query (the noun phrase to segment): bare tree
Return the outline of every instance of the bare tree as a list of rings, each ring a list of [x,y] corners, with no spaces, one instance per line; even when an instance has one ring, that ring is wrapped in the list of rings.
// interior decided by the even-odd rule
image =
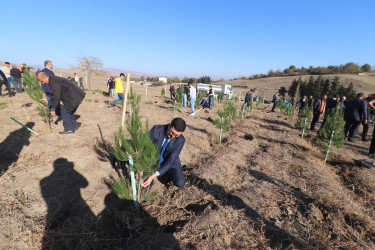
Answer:
[[[100,58],[91,56],[84,56],[80,57],[77,57],[78,65],[81,69],[82,72],[86,72],[86,73],[88,77],[88,89],[91,90],[90,79],[92,73],[97,73],[97,74],[101,72],[101,68],[103,67],[103,64]]]

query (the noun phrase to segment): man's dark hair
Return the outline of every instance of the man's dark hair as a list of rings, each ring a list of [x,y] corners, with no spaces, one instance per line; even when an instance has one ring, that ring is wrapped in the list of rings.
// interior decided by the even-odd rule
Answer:
[[[363,93],[358,93],[357,97],[364,97],[366,95]]]
[[[184,132],[186,128],[186,124],[184,120],[181,118],[174,118],[171,123],[171,127],[175,127],[173,128],[175,129],[179,132]]]
[[[9,62],[5,62],[5,64],[11,64]]]
[[[336,94],[332,97],[337,98],[341,97],[338,95],[340,94]]]
[[[44,65],[46,68],[46,65],[50,62],[52,61],[46,60],[44,61]]]
[[[124,73],[120,73],[120,77],[123,76],[125,77],[125,74]]]

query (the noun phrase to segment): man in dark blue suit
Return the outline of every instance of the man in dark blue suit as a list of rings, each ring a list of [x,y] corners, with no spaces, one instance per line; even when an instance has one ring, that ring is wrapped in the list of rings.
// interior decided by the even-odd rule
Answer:
[[[174,118],[170,124],[164,125],[155,125],[150,131],[150,137],[153,141],[153,142],[158,144],[158,149],[160,154],[160,158],[158,163],[160,167],[157,171],[146,180],[142,184],[143,187],[147,187],[157,176],[160,182],[166,184],[170,181],[172,181],[174,185],[180,188],[184,187],[185,183],[185,178],[182,171],[179,155],[183,147],[185,142],[185,137],[181,134],[186,130],[186,125],[185,121],[181,118]]]
[[[52,102],[53,92],[50,87],[46,84],[41,84],[42,88],[46,95],[46,98],[41,100],[44,101],[42,102],[48,103],[49,108],[51,109],[52,105]],[[46,73],[47,76],[55,76],[54,72],[52,71],[53,67],[53,65],[51,61],[47,60],[44,63],[45,68],[40,71]],[[61,116],[61,108],[59,104],[58,107],[56,109],[56,114],[57,116]]]
[[[368,117],[367,116],[367,105],[366,101],[362,100],[364,99],[364,95],[363,93],[359,93],[356,99],[352,100],[346,105],[344,118],[346,122],[345,127],[345,139],[347,136],[349,131],[349,136],[348,140],[352,142],[354,142],[356,135],[358,132],[362,120],[364,124],[367,124]]]

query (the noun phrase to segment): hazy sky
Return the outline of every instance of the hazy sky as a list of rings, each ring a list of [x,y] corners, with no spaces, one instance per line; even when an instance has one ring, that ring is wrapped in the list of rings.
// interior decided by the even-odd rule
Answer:
[[[215,79],[248,76],[255,73],[266,73],[270,69],[283,69],[292,65],[299,67],[338,65],[349,62],[375,64],[375,0],[299,1],[259,1],[210,1],[206,0],[194,1],[116,1],[112,0],[90,1],[71,0],[57,1],[43,1],[9,0],[1,3],[2,34],[0,40],[0,61],[7,61],[32,65],[41,65],[46,58],[53,61],[55,67],[66,68],[76,63],[76,56],[95,56],[101,58],[105,68],[115,68],[152,75],[167,76],[185,76],[196,77],[208,75]]]

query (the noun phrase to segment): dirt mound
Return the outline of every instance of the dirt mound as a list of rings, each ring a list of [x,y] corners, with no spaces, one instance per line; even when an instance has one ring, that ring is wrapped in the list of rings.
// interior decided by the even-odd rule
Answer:
[[[52,130],[39,118],[33,105],[22,106],[32,101],[23,93],[12,98],[2,97],[1,101],[8,104],[0,110],[3,121],[0,126],[3,132],[0,136],[0,190],[3,194],[0,199],[0,248],[9,249],[71,248],[116,249],[145,249],[149,248],[190,249],[210,248],[214,249],[317,248],[375,248],[375,200],[374,193],[375,187],[373,170],[355,167],[352,158],[366,158],[369,142],[347,143],[342,150],[334,150],[327,164],[323,161],[324,152],[313,143],[315,133],[308,131],[305,139],[301,139],[301,131],[295,128],[281,114],[269,112],[270,106],[264,105],[249,116],[232,124],[232,129],[224,135],[226,143],[216,144],[218,131],[208,119],[217,117],[218,104],[208,113],[198,112],[195,117],[188,117],[189,108],[182,108],[174,114],[172,105],[165,103],[159,88],[148,88],[148,98],[153,104],[142,103],[141,112],[142,119],[149,120],[150,125],[167,123],[174,117],[183,117],[187,121],[186,144],[180,156],[186,178],[186,188],[166,187],[156,181],[154,188],[159,190],[159,194],[153,202],[142,202],[140,211],[136,212],[131,201],[121,200],[107,187],[107,180],[118,175],[111,164],[113,135],[121,121],[121,111],[118,107],[108,108],[104,103],[110,98],[89,92],[77,112],[80,129],[73,135],[58,135],[58,131],[62,130],[61,120],[53,123]],[[12,116],[36,130],[40,136],[33,135],[8,118]],[[145,87],[135,85],[135,90],[144,97]],[[254,140],[245,139],[244,134],[252,134]]]

